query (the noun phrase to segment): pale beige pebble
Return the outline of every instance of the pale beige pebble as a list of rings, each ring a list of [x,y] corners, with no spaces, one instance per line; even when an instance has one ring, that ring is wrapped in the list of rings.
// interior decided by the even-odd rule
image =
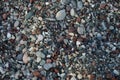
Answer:
[[[70,36],[74,36],[76,34],[73,33],[69,33]]]
[[[38,20],[42,21],[44,19],[42,17],[38,17]]]
[[[85,20],[83,19],[81,19],[81,23],[85,23]]]
[[[78,79],[82,79],[82,75],[79,73],[77,76]]]
[[[86,0],[89,2],[91,2],[91,0]]]
[[[20,43],[21,44],[26,44],[28,42],[26,41],[21,40]]]
[[[22,51],[24,54],[27,50],[27,48],[24,48]]]
[[[30,61],[30,56],[29,58],[27,53],[26,52],[23,56],[23,61],[24,63],[28,63],[29,59]]]
[[[75,53],[73,53],[73,57],[76,57],[78,55]]]

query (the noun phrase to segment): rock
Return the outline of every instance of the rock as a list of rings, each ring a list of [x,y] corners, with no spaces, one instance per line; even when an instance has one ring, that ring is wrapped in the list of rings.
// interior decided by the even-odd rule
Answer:
[[[15,21],[14,26],[14,27],[18,27],[19,25],[19,21]]]
[[[19,54],[18,54],[16,58],[17,58],[18,61],[22,61],[23,59],[23,54],[21,53]]]
[[[31,73],[34,75],[32,76],[39,77],[40,77],[40,72],[36,71],[35,71]]]
[[[112,30],[114,29],[114,26],[110,26],[109,29]]]
[[[41,66],[45,64],[45,60],[41,60],[40,64]]]
[[[78,74],[77,77],[79,80],[82,79],[82,75],[80,74]]]
[[[61,4],[67,4],[69,1],[70,0],[60,0]]]
[[[46,62],[47,63],[51,63],[53,61],[51,59],[47,59]]]
[[[50,58],[51,56],[52,55],[47,55],[47,58]]]
[[[23,61],[24,63],[28,63],[28,62],[30,59],[27,54],[26,52],[23,56]]]
[[[10,39],[12,35],[8,32],[7,34],[7,38]]]
[[[78,1],[77,4],[77,10],[78,10],[82,9],[83,5],[84,4],[80,1]]]
[[[45,57],[44,53],[38,51],[36,54],[37,57],[45,58]]]
[[[7,18],[7,14],[5,12],[2,16],[3,19],[6,19]]]
[[[37,36],[37,41],[42,41],[43,40],[43,36],[41,34]]]
[[[53,67],[51,63],[47,63],[45,64],[44,64],[43,68],[47,70],[48,70]]]
[[[4,74],[5,72],[1,66],[0,69],[0,73]]]
[[[64,20],[64,19],[66,15],[65,9],[61,10],[56,13],[56,19],[59,20]]]
[[[70,15],[73,16],[75,16],[75,10],[72,8],[70,11]]]
[[[77,32],[80,34],[84,34],[85,30],[84,27],[80,26],[82,27],[78,27],[77,30]]]
[[[119,71],[114,69],[113,73],[117,75],[120,75],[120,72]]]
[[[69,80],[77,80],[74,76]]]
[[[25,17],[26,20],[31,18],[33,16],[34,12],[32,11],[30,11]]]
[[[39,62],[41,61],[41,58],[39,57],[38,56],[36,61]]]

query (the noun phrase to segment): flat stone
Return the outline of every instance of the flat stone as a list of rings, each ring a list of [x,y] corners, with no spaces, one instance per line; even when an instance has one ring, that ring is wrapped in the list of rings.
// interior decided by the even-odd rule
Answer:
[[[56,15],[56,19],[59,20],[64,20],[64,19],[66,15],[65,9],[58,11]]]
[[[45,57],[44,53],[38,51],[36,54],[37,57],[45,58]]]
[[[113,74],[120,75],[120,72],[117,70],[112,71],[115,73]]]
[[[33,15],[34,14],[33,11],[30,11],[25,17],[26,20],[31,18]]]
[[[40,63],[41,66],[45,64],[45,60],[41,60]]]
[[[47,70],[48,70],[53,67],[51,63],[47,63],[45,64],[44,64],[43,68]]]
[[[21,53],[22,54],[18,54],[16,58],[18,59],[16,60],[22,61],[23,59],[23,54]]]
[[[14,26],[15,27],[19,26],[19,21],[15,21]]]
[[[79,27],[78,26],[77,31],[79,34],[84,34],[85,30],[84,27]]]
[[[73,16],[75,16],[75,10],[72,8],[70,11],[70,15]]]
[[[77,4],[77,10],[78,10],[82,9],[83,5],[84,4],[80,1],[78,1]]]
[[[28,62],[30,59],[26,53],[23,55],[23,61],[24,63],[28,63]]]
[[[43,38],[43,34],[42,36],[41,34],[37,36],[38,39],[36,40],[40,41],[43,40],[44,36]]]

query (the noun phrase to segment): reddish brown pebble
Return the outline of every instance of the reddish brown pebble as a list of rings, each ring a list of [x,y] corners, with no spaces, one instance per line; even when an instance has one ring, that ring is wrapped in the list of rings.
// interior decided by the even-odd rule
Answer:
[[[91,73],[90,78],[89,80],[94,80],[95,78],[96,77],[92,74]]]
[[[34,71],[33,74],[35,77],[40,77],[40,73],[38,71]]]

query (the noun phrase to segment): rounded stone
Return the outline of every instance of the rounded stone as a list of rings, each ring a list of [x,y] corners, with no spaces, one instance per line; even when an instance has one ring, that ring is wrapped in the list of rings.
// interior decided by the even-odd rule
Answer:
[[[70,15],[73,16],[75,16],[75,10],[72,8],[70,11]]]
[[[56,19],[59,20],[64,20],[64,19],[66,15],[65,9],[61,10],[56,13]]]
[[[82,75],[80,74],[78,74],[77,77],[78,79],[82,79]]]
[[[15,27],[19,26],[19,21],[15,21],[14,26]]]
[[[26,53],[23,55],[23,61],[24,63],[28,63],[28,62],[30,59]]]

